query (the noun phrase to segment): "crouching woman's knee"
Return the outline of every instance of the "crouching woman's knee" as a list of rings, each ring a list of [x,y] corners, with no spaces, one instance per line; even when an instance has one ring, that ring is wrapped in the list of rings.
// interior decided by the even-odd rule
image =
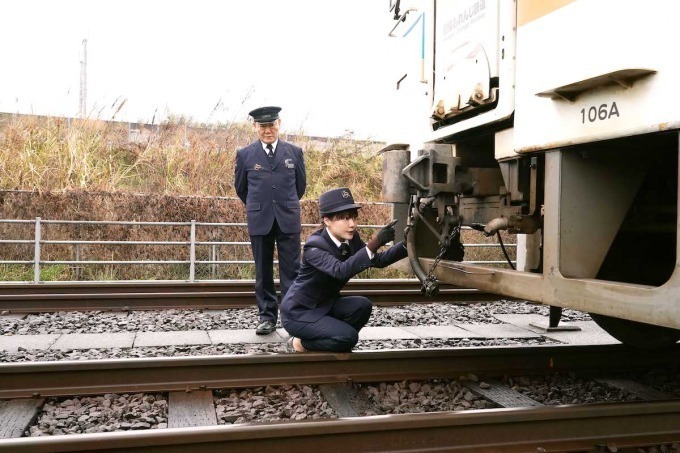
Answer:
[[[359,338],[359,334],[355,331],[356,332],[349,332],[345,334],[337,336],[332,336],[333,345],[333,349],[338,352],[347,352],[351,351],[358,342]]]

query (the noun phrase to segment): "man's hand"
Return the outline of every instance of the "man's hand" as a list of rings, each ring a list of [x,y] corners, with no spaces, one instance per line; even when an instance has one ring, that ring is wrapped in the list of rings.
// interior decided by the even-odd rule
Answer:
[[[369,242],[367,246],[371,252],[376,253],[379,248],[389,242],[394,240],[395,234],[394,226],[397,222],[397,219],[394,220],[374,234]]]

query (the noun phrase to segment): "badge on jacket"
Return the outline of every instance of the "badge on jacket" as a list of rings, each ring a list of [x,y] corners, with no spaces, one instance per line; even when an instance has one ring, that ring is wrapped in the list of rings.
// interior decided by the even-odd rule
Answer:
[[[295,168],[295,164],[292,161],[292,159],[288,158],[284,160],[284,165],[285,163],[286,168],[291,169]]]
[[[253,168],[255,170],[261,170],[263,167],[259,164],[255,164]]]

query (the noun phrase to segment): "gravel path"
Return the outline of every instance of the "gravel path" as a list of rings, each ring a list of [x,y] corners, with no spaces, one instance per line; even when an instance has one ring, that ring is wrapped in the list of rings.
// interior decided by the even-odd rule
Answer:
[[[5,335],[53,334],[141,332],[156,332],[202,330],[248,329],[256,327],[257,312],[255,308],[242,309],[214,310],[203,311],[195,310],[137,311],[126,313],[90,312],[64,312],[29,315],[22,319],[10,317],[0,317],[0,328]],[[434,326],[466,323],[495,324],[501,323],[493,315],[497,313],[532,313],[548,315],[548,307],[525,302],[478,303],[466,305],[438,303],[424,305],[414,304],[397,307],[374,307],[368,327]],[[263,343],[259,344],[238,344],[68,350],[32,350],[21,348],[16,352],[0,351],[0,362],[18,362],[166,357],[220,355],[282,353],[285,349],[283,343]],[[439,339],[382,340],[360,341],[356,350],[404,349],[554,344],[558,342],[540,337],[527,339],[477,339],[473,338]],[[589,319],[589,315],[565,309],[564,318],[572,321]]]
[[[91,360],[133,358],[178,357],[253,354],[285,353],[285,345],[281,343],[261,343],[253,344],[206,345],[127,348],[76,350],[36,350],[20,348],[19,352],[12,352],[0,351],[0,362],[36,362],[74,360]],[[549,339],[543,337],[527,339],[474,339],[380,340],[360,341],[354,350],[409,349],[494,346],[559,344]]]
[[[256,308],[215,310],[192,310],[138,311],[115,313],[97,311],[89,312],[64,312],[32,314],[22,319],[0,317],[0,332],[4,335],[96,333],[143,332],[157,332],[202,330],[254,329],[259,322]],[[374,307],[367,327],[439,326],[466,323],[501,324],[492,314],[524,314],[531,313],[548,315],[549,307],[526,302],[506,301],[490,303],[460,304],[433,303],[424,305],[414,304],[397,307]],[[565,308],[562,319],[566,321],[591,320],[589,315]]]

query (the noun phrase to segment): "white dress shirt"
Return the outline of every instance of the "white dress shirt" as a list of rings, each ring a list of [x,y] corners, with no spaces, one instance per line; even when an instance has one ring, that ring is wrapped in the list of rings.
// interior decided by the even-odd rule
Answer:
[[[272,145],[272,152],[275,153],[277,147],[278,141],[278,139],[270,145]],[[268,155],[269,151],[267,148],[267,144],[266,143],[261,141],[261,143],[266,154],[267,153]]]
[[[342,243],[345,243],[349,245],[349,241],[345,240],[341,241],[338,239],[326,228],[326,230],[329,236],[337,247],[339,248]],[[374,254],[367,246],[366,249],[369,259],[373,259],[374,255]]]

